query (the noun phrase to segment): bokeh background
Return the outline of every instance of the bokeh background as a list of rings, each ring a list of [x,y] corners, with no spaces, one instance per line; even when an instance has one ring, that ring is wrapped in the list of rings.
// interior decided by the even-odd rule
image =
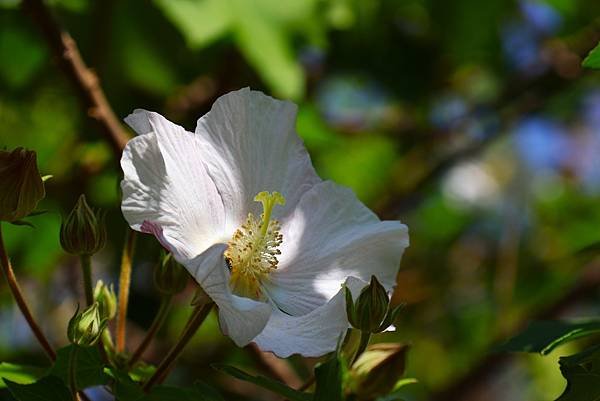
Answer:
[[[85,60],[97,73],[110,102],[120,119],[136,108],[155,110],[190,129],[219,95],[246,85],[299,104],[297,130],[305,142],[320,175],[350,187],[383,218],[400,219],[410,227],[411,245],[403,260],[394,301],[408,303],[394,333],[381,334],[375,340],[411,342],[407,375],[420,381],[406,388],[405,400],[554,400],[565,387],[557,365],[558,356],[577,351],[578,344],[560,348],[549,356],[523,355],[508,357],[491,354],[494,345],[533,317],[597,316],[600,311],[593,249],[600,237],[600,73],[580,69],[581,58],[599,41],[600,2],[593,0],[131,0],[51,0],[52,11],[77,42]],[[36,228],[7,226],[5,235],[14,264],[28,298],[55,343],[66,343],[66,324],[81,296],[77,261],[62,252],[58,239],[60,220],[83,192],[91,204],[106,211],[110,242],[94,260],[94,276],[114,284],[126,226],[119,210],[117,161],[95,122],[88,118],[74,90],[54,61],[41,32],[15,0],[0,0],[0,147],[24,146],[37,151],[41,173],[53,175],[41,207],[49,212],[32,220]],[[170,379],[171,383],[190,383],[197,379],[219,382],[230,400],[266,400],[273,396],[212,371],[207,364],[218,361],[259,370],[252,356],[221,335],[213,315],[195,338]],[[130,344],[136,345],[158,306],[151,273],[159,251],[152,238],[141,237],[136,254],[130,308]],[[32,363],[45,362],[2,281],[0,285],[0,361]],[[148,357],[158,361],[186,321],[192,286],[179,301]],[[312,361],[292,357],[293,367],[305,376]],[[5,390],[0,390],[1,399],[10,399]]]

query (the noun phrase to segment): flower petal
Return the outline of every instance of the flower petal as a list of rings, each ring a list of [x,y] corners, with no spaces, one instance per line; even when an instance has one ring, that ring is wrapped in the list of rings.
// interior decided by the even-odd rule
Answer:
[[[260,205],[253,201],[255,195],[262,191],[279,191],[286,199],[286,206],[274,210],[274,217],[282,216],[291,211],[303,193],[316,183],[321,181],[314,171],[308,154],[301,140],[295,132],[295,123],[297,108],[292,102],[276,100],[259,92],[246,88],[224,95],[217,100],[209,113],[198,120],[196,134],[203,144],[204,158],[209,173],[221,194],[227,215],[226,225],[231,232],[241,225],[249,212],[260,213]]]
[[[337,293],[341,284],[351,275],[367,282],[373,274],[388,291],[393,288],[402,255],[409,242],[407,227],[397,221],[380,221],[375,214],[359,201],[351,190],[329,182],[323,182],[312,187],[301,199],[295,211],[282,222],[283,243],[280,248],[282,252],[278,269],[270,274],[270,282],[266,284],[268,294],[281,309],[292,315],[303,315],[325,303]]]
[[[326,303],[302,316],[291,316],[279,310],[274,310],[268,323],[264,329],[254,340],[260,349],[264,351],[270,351],[282,358],[286,358],[293,354],[300,354],[306,357],[317,357],[335,350],[338,343],[349,326],[346,314],[345,301],[345,296],[343,288],[338,287],[338,292]],[[345,282],[356,297],[359,290],[368,283],[350,276]]]
[[[193,134],[170,122],[158,114],[141,110],[137,110],[124,120],[141,135],[130,140],[124,149],[121,164],[124,174],[121,186],[123,193],[122,210],[125,217],[134,230],[153,233],[181,261],[195,256],[223,237],[224,219],[223,202],[202,161],[198,142]]]
[[[223,333],[227,335],[239,346],[245,346],[262,331],[266,325],[273,310],[272,305],[237,296],[231,293],[229,282],[229,272],[223,256],[226,245],[222,244],[216,244],[197,257],[185,263],[189,270],[204,290],[216,304],[219,309],[219,322]]]

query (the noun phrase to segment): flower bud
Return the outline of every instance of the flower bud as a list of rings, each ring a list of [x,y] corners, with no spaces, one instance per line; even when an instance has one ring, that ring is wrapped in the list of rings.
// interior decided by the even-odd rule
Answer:
[[[108,320],[101,318],[99,304],[95,301],[91,306],[87,307],[83,312],[79,313],[79,308],[69,322],[68,327],[68,339],[72,344],[82,346],[91,346],[96,344],[100,338]]]
[[[93,295],[95,301],[99,306],[100,317],[109,321],[113,319],[116,315],[117,311],[117,298],[112,284],[109,286],[105,285],[100,279],[96,285]]]
[[[29,151],[22,148],[17,148],[11,152],[0,150],[0,221],[14,222],[19,220],[31,213],[36,207],[38,203],[45,195],[45,191],[42,179],[37,168],[36,155],[35,151]]]
[[[356,302],[352,302],[352,297],[348,289],[346,291],[346,303],[349,322],[352,326],[365,332],[374,333],[381,331],[380,328],[385,319],[388,314],[389,298],[386,290],[378,281],[376,277],[372,276],[369,285],[363,288]]]
[[[404,344],[390,343],[382,343],[369,346],[365,352],[356,360],[352,367],[351,374],[354,391],[357,395],[359,399],[368,399],[370,400],[389,393],[404,374],[406,357],[409,346]]]
[[[62,223],[60,233],[60,239],[61,245],[66,252],[78,255],[92,255],[96,253],[105,246],[106,238],[106,229],[104,225],[103,219],[98,213],[94,213],[87,203],[84,195],[81,195],[73,209]]]
[[[154,271],[154,283],[159,292],[164,295],[173,295],[181,292],[187,285],[189,277],[187,270],[174,260],[171,254],[166,254],[157,265]]]

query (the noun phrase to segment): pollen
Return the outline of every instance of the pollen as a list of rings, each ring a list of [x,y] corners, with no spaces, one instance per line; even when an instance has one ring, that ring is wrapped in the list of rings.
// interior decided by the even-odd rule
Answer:
[[[237,229],[228,243],[228,249],[223,253],[231,271],[230,284],[233,294],[257,300],[264,300],[265,297],[261,288],[261,283],[268,278],[269,274],[277,268],[278,262],[277,256],[281,254],[279,247],[283,241],[283,237],[280,231],[281,227],[279,222],[271,217],[272,211],[276,204],[285,205],[285,198],[278,192],[261,192],[255,196],[254,200],[263,204],[263,212],[258,218],[250,212],[241,227]]]

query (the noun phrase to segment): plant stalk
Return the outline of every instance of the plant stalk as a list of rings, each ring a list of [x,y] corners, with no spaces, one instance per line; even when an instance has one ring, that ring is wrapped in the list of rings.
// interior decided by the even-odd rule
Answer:
[[[129,362],[129,367],[131,367],[139,360],[158,331],[163,325],[166,320],[166,318],[171,307],[172,296],[169,295],[162,297],[160,306],[158,311],[153,321],[144,338],[140,344],[134,352]]]
[[[372,334],[366,331],[361,331],[359,345],[350,365],[353,365],[360,356],[366,349],[369,343],[370,338]]]
[[[70,352],[69,359],[69,386],[71,391],[72,397],[74,401],[78,401],[79,400],[77,388],[77,382],[76,377],[78,345],[73,345]]]
[[[136,232],[128,228],[126,243],[122,255],[120,276],[119,281],[118,310],[116,330],[116,348],[117,352],[123,352],[125,349],[126,327],[126,321],[128,305],[129,295],[131,276],[132,262],[136,239]]]
[[[84,290],[87,307],[88,306],[92,305],[94,301],[93,296],[93,289],[91,269],[91,255],[80,255],[80,261],[82,269],[84,285]]]
[[[208,315],[214,304],[211,300],[210,302],[196,306],[176,344],[171,349],[165,358],[161,362],[154,373],[143,387],[144,392],[149,392],[154,385],[163,381],[170,369],[185,347],[193,337],[196,332]]]
[[[25,300],[7,255],[3,239],[2,237],[1,224],[0,225],[0,263],[12,294],[21,312],[31,329],[35,337],[42,347],[45,353],[52,362],[56,359],[56,353],[43,333],[34,318]]]

